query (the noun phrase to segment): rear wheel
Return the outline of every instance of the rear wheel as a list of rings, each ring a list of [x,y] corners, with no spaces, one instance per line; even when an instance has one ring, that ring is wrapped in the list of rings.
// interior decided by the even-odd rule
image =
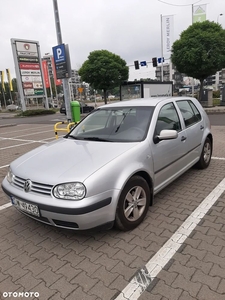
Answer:
[[[208,167],[210,163],[211,159],[212,151],[212,144],[211,140],[207,137],[205,141],[201,155],[199,160],[196,165],[199,169],[204,169]]]
[[[116,212],[115,222],[115,226],[119,229],[124,231],[131,230],[138,226],[142,222],[146,215],[149,207],[150,201],[150,190],[146,180],[139,176],[133,176],[127,183],[124,188],[119,199]]]

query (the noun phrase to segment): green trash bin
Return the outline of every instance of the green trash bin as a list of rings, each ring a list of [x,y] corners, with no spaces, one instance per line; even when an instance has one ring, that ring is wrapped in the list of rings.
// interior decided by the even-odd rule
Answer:
[[[80,105],[78,101],[71,101],[71,117],[73,122],[79,122],[80,120]]]

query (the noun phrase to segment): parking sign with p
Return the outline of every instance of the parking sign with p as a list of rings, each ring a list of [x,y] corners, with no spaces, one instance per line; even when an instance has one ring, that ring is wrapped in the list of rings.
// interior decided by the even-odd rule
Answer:
[[[59,45],[58,45],[54,47],[53,48],[53,53],[54,59],[56,64],[61,62],[65,62],[66,60],[65,44],[61,44]]]
[[[62,44],[61,44],[52,48],[53,50],[53,56],[55,64],[56,74],[56,78],[59,79],[67,78],[71,77],[71,68],[70,61],[69,50],[68,45]]]

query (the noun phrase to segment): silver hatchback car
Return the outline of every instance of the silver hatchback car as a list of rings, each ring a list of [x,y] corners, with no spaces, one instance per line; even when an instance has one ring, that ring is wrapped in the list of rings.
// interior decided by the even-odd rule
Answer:
[[[37,148],[15,160],[10,165],[8,173],[2,183],[3,190],[10,198],[13,205],[21,212],[37,220],[54,226],[78,230],[84,230],[97,227],[110,228],[114,225],[121,230],[131,230],[140,224],[145,217],[150,205],[153,205],[153,196],[194,165],[202,169],[207,168],[211,160],[213,140],[209,120],[203,108],[196,99],[188,97],[167,97],[129,100],[102,106],[92,112],[71,130],[65,137]]]

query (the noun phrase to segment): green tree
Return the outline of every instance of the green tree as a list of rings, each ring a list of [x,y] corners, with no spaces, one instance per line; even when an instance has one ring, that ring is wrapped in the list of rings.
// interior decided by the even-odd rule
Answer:
[[[172,51],[171,58],[172,62],[176,67],[179,72],[200,80],[200,91],[199,100],[201,100],[202,91],[203,87],[203,82],[208,76],[213,75],[218,71],[225,67],[225,31],[218,23],[207,21],[195,23],[182,32],[179,39],[175,41],[172,47]]]
[[[17,87],[17,79],[15,78],[13,78],[12,81],[13,92],[18,92]]]
[[[93,89],[99,90],[103,90],[105,103],[107,103],[107,91],[112,89],[120,85],[124,81],[128,79],[129,73],[129,68],[126,64],[125,60],[124,60],[119,56],[106,50],[95,50],[89,54],[88,58],[81,67],[78,72],[81,77],[82,81],[89,83]]]
[[[2,86],[0,83],[0,104],[3,106],[11,104],[11,100],[15,102],[13,103],[16,103],[17,95],[17,91],[16,78],[12,79],[12,85],[13,89],[14,90],[10,91],[10,86],[8,82],[4,82],[4,86],[5,88],[3,91]]]

